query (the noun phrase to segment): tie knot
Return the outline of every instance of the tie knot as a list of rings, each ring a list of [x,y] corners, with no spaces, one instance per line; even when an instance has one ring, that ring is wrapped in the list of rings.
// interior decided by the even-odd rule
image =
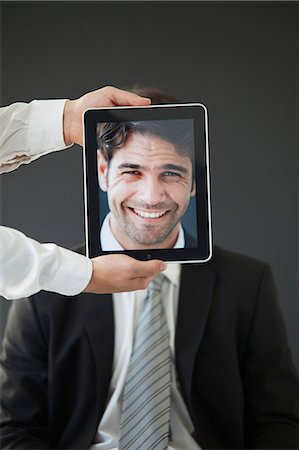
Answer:
[[[165,275],[164,275],[161,273],[159,273],[150,283],[148,287],[148,290],[154,292],[152,291],[156,291],[160,292],[161,290],[162,284],[165,279]]]

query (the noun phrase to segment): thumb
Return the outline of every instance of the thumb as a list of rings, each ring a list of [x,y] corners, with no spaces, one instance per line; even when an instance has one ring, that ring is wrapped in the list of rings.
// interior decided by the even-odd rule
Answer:
[[[160,272],[166,270],[167,266],[168,265],[164,262],[159,260],[154,260],[150,261],[136,261],[135,274],[136,277],[153,277],[159,273]]]

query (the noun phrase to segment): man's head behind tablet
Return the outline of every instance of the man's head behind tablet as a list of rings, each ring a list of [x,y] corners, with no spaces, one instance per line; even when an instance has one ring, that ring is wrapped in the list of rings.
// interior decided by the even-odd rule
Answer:
[[[171,248],[176,245],[182,230],[180,226],[180,221],[188,206],[190,198],[195,194],[194,170],[193,125],[190,120],[161,120],[157,121],[142,121],[101,123],[97,125],[99,183],[102,190],[107,192],[110,211],[109,224],[113,236],[123,249]]]

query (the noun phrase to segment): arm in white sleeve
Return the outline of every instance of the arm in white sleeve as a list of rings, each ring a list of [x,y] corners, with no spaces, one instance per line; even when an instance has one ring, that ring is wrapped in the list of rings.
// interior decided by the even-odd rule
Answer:
[[[34,294],[41,290],[45,290],[65,295],[75,295],[83,291],[90,281],[92,274],[92,263],[90,259],[66,249],[59,247],[54,244],[41,244],[27,237],[21,232],[5,227],[0,226],[0,295],[10,300],[29,296]]]
[[[64,141],[63,132],[63,113],[66,100],[34,100],[28,104],[26,103],[17,103],[4,107],[0,108],[0,173],[8,172],[17,168],[22,164],[27,164],[45,154],[55,151],[67,148]]]

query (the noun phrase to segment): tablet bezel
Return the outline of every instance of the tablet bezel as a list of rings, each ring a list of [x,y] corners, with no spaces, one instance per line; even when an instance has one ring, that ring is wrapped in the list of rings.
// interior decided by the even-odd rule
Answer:
[[[179,104],[140,106],[124,106],[109,108],[88,109],[83,113],[84,145],[83,159],[84,177],[85,230],[87,256],[92,257],[109,254],[126,254],[141,260],[159,259],[169,262],[190,263],[194,262],[201,263],[207,262],[212,257],[212,238],[211,215],[210,184],[209,153],[208,126],[208,114],[206,106],[201,103],[185,103]],[[100,219],[98,195],[97,147],[96,136],[96,127],[99,122],[142,120],[170,120],[172,119],[192,119],[194,124],[195,157],[196,177],[195,175],[196,189],[197,235],[198,246],[193,248],[132,250],[106,251],[101,250],[99,234]],[[198,177],[199,167],[203,173]]]

